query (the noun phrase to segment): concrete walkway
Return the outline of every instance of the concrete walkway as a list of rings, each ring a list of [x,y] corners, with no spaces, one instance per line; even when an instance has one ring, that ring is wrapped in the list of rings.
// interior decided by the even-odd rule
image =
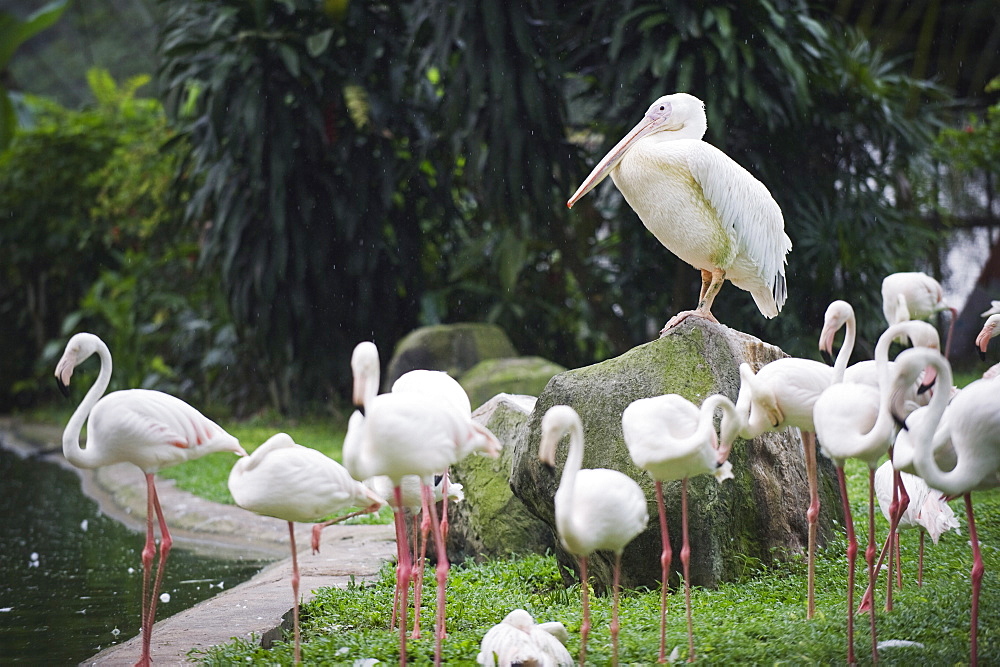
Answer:
[[[238,555],[277,560],[248,581],[156,623],[152,637],[152,658],[157,665],[190,663],[187,652],[225,643],[234,638],[278,638],[284,615],[291,610],[292,600],[287,522],[259,516],[235,506],[215,504],[176,488],[171,480],[158,480],[157,489],[175,546],[181,544],[190,549],[232,558]],[[22,423],[9,418],[0,418],[0,445],[26,455],[40,455],[79,473],[84,492],[97,502],[102,512],[137,530],[145,531],[146,490],[144,477],[136,467],[126,463],[95,470],[79,470],[65,461],[59,448],[61,427]],[[311,600],[313,588],[332,586],[346,586],[352,577],[356,582],[375,577],[384,562],[395,556],[394,530],[391,525],[333,525],[324,531],[319,555],[310,554],[311,526],[299,525],[296,532],[303,600]],[[106,649],[81,664],[90,665],[132,665],[139,657],[141,639],[137,637]]]

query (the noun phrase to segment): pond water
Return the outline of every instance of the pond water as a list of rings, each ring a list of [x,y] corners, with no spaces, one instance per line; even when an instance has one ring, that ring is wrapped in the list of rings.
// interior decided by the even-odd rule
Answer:
[[[0,663],[75,664],[110,646],[140,634],[142,577],[141,551],[146,537],[101,514],[96,503],[82,493],[78,475],[54,463],[23,458],[0,448]],[[197,555],[175,539],[161,589],[170,596],[169,602],[158,602],[157,621],[250,578],[267,563],[258,559],[234,560]]]

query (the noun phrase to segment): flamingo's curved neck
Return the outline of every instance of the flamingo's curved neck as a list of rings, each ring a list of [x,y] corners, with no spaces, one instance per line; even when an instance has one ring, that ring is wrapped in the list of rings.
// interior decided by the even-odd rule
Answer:
[[[950,399],[949,388],[953,382],[950,365],[937,355],[928,355],[928,364],[934,367],[938,374],[937,382],[938,386],[935,390],[927,407],[928,415],[921,423],[921,427],[911,434],[913,450],[914,464],[920,474],[931,488],[938,489],[946,493],[964,493],[967,489],[955,486],[962,481],[958,477],[964,477],[964,472],[960,470],[962,461],[949,472],[942,471],[934,457],[935,445],[935,435]]]
[[[582,426],[579,420],[573,419],[565,427],[565,431],[569,436],[569,448],[567,457],[560,480],[560,484],[556,494],[564,499],[557,504],[563,507],[571,508],[573,504],[572,500],[575,490],[576,477],[582,466],[584,449],[584,440]]]
[[[63,433],[63,452],[66,459],[76,467],[85,468],[93,468],[102,465],[96,447],[90,445],[85,449],[80,446],[80,436],[82,428],[94,406],[104,394],[109,384],[112,372],[112,361],[110,351],[102,341],[98,340],[96,350],[101,362],[101,367],[98,377],[70,418]]]
[[[856,320],[853,312],[846,320],[846,326],[844,342],[839,351],[835,360],[833,382],[838,383],[842,382],[856,341]]]

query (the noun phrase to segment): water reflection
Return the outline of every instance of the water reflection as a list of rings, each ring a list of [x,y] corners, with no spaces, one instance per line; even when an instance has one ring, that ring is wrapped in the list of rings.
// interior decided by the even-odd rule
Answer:
[[[97,504],[82,494],[78,476],[53,463],[19,458],[16,454],[0,449],[0,644],[3,648],[1,662],[24,662],[54,664],[75,664],[109,645],[120,643],[139,633],[142,580],[141,551],[145,537],[100,514]],[[257,559],[226,560],[193,553],[176,540],[168,562],[162,589],[171,599],[158,603],[157,618],[162,620],[252,576],[266,563]]]

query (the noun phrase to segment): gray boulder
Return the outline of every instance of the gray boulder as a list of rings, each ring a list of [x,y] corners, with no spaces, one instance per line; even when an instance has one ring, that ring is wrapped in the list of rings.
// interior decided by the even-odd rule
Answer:
[[[426,369],[446,371],[453,377],[457,378],[484,359],[516,356],[517,352],[504,331],[495,325],[478,323],[459,323],[424,327],[415,330],[406,336],[397,344],[386,371],[385,384],[387,388],[401,375],[411,370]]]
[[[746,360],[755,368],[785,355],[780,350],[753,337],[698,318],[690,318],[661,338],[633,349],[616,358],[554,376],[541,394],[525,425],[504,433],[503,442],[512,458],[511,489],[529,511],[554,530],[553,499],[566,453],[566,445],[560,446],[557,471],[551,471],[538,461],[541,418],[552,405],[569,404],[581,415],[585,431],[584,468],[617,468],[639,482],[649,498],[650,527],[630,544],[623,556],[622,586],[659,586],[661,544],[653,480],[632,463],[622,436],[621,413],[635,399],[677,392],[698,405],[710,394],[721,393],[735,400],[739,387],[738,365]],[[801,440],[796,429],[765,434],[750,441],[737,441],[730,458],[736,478],[720,484],[706,474],[689,480],[689,531],[691,546],[691,580],[694,585],[710,587],[743,575],[748,567],[804,553],[808,530],[806,515],[808,494]],[[841,516],[834,470],[830,461],[820,456],[820,542],[824,542]],[[681,544],[680,481],[664,484],[669,533],[674,553],[672,570],[679,573]],[[599,552],[591,557],[590,568],[595,586],[601,589],[610,585],[613,554]],[[575,561],[555,540],[559,562],[575,569]],[[504,515],[498,513],[496,523],[506,522]],[[539,552],[548,545],[539,543]]]
[[[554,547],[554,537],[548,525],[532,514],[512,492],[510,486],[514,450],[508,445],[526,439],[529,419],[536,400],[533,396],[502,394],[495,396],[474,412],[474,418],[489,428],[505,446],[497,459],[480,456],[469,456],[451,468],[451,478],[464,485],[465,502],[449,505],[449,559],[457,562],[469,557],[478,559],[519,554],[542,552]]]
[[[488,359],[481,361],[462,375],[459,380],[469,396],[472,406],[480,406],[496,395],[503,393],[537,396],[553,376],[566,370],[566,368],[540,357],[515,357]]]

